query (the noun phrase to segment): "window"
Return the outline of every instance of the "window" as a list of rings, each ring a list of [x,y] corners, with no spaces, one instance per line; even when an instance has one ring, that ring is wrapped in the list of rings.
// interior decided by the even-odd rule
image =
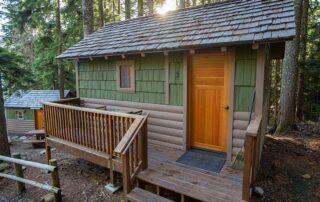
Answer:
[[[135,90],[135,78],[134,65],[134,61],[121,61],[117,63],[117,89],[118,91],[127,92],[134,92]]]
[[[17,119],[22,120],[24,119],[24,112],[22,111],[16,111]]]

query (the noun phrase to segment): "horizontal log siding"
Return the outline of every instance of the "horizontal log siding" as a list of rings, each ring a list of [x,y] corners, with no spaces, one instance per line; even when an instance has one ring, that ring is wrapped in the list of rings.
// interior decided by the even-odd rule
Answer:
[[[126,56],[126,60],[134,60],[135,70],[135,84],[136,89],[134,93],[118,92],[116,89],[116,62],[122,60],[120,57],[112,57],[107,60],[99,59],[95,59],[92,61],[86,60],[88,61],[81,60],[79,63],[79,85],[80,97],[102,99],[148,103],[159,104],[165,104],[165,61],[164,54],[156,53],[158,54],[146,54],[145,58],[139,55],[133,56]],[[182,71],[183,67],[183,54],[169,54],[169,66],[170,76],[172,73],[174,77],[170,77],[170,105],[182,105],[182,79],[183,75]]]
[[[183,138],[185,135],[183,124],[183,106],[174,106],[154,104],[139,103],[133,102],[118,101],[97,99],[81,98],[85,100],[86,103],[103,105],[107,105],[107,109],[114,110],[114,109],[125,110],[137,110],[142,109],[144,114],[149,113],[148,124],[148,138],[149,142],[155,144],[168,146],[170,147],[184,150]]]
[[[235,64],[235,70],[234,93],[234,105],[233,128],[232,151],[232,157],[234,158],[244,145],[245,135],[246,130],[248,126],[250,110],[251,109],[253,94],[255,89],[256,79],[257,51],[253,50],[250,46],[246,47],[242,46],[237,48],[236,47]]]
[[[35,129],[35,124],[34,120],[25,120],[11,119],[7,119],[7,129],[8,133],[15,134],[24,134],[29,131]]]
[[[32,110],[28,108],[6,108],[6,118],[9,119],[17,119],[17,115],[16,112],[19,111],[24,111],[24,120],[34,120],[34,110]]]

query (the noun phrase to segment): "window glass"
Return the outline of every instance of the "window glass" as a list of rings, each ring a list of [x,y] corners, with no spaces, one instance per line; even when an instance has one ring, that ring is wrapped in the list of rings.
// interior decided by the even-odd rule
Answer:
[[[130,83],[131,85],[131,69],[129,65],[122,65],[118,68],[120,68],[120,88],[131,88]]]

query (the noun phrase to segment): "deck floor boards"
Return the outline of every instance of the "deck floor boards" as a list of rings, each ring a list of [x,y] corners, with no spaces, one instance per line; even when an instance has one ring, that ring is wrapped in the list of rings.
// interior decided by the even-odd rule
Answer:
[[[223,168],[220,173],[216,173],[192,167],[175,162],[184,152],[184,151],[179,150],[157,145],[149,144],[148,152],[149,160],[149,164],[148,169],[140,173],[137,177],[141,180],[176,192],[202,201],[241,201],[242,189],[242,172],[233,170],[226,165]]]

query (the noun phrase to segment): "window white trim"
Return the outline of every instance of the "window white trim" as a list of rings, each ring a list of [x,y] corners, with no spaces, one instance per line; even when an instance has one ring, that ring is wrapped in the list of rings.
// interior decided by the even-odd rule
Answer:
[[[16,116],[18,120],[24,120],[24,111],[16,111]]]
[[[118,61],[116,64],[117,70],[116,74],[117,78],[117,91],[122,92],[134,93],[135,91],[135,76],[134,61],[132,60],[124,60],[122,61]],[[120,81],[121,81],[120,76],[120,69],[121,65],[126,65],[130,66],[130,73],[131,71],[130,80],[130,88],[121,88]]]

